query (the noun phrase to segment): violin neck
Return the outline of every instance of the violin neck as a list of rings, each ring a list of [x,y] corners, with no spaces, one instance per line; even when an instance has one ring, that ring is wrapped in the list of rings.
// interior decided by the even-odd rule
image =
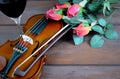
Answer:
[[[22,76],[26,75],[26,74],[34,65],[46,52],[49,48],[53,46],[59,39],[69,31],[72,27],[71,25],[70,27],[68,27],[58,34],[52,41],[51,43],[50,41],[50,43],[45,49],[42,53],[41,51],[41,55],[40,53],[37,57],[25,71],[20,70],[20,68],[16,68],[15,72],[14,73],[15,75]]]
[[[48,23],[48,21],[45,17],[44,15],[44,17],[36,22],[29,31],[31,33],[35,34],[36,35],[40,34],[45,27]]]

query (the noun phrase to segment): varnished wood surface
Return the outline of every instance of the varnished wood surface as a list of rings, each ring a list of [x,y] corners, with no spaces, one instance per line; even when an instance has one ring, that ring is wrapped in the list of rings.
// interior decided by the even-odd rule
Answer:
[[[86,38],[83,44],[81,45],[75,46],[70,36],[66,35],[55,44],[50,50],[46,52],[47,57],[46,64],[43,71],[42,75],[40,79],[120,79],[120,38],[114,41],[105,39],[105,43],[104,46],[98,49],[92,49],[89,45],[88,41],[90,36],[86,36]],[[23,14],[22,21],[21,20],[22,26],[20,27],[23,27],[27,20],[32,16],[36,14],[44,14],[46,11],[47,10],[52,7],[57,0],[52,0],[54,1],[49,2],[49,0],[28,0],[25,10]],[[19,34],[13,21],[11,20],[6,16],[2,13],[0,11],[0,45],[4,44],[8,39],[11,40],[15,40],[18,36]],[[120,15],[120,10],[118,10],[114,15],[112,19],[111,20],[111,24],[112,22],[115,26],[115,29],[118,33],[120,37],[120,19],[119,21]]]
[[[118,67],[114,66],[102,66],[98,67],[94,66],[45,66],[45,68],[43,72],[42,77],[39,79],[120,79],[120,67],[116,66]]]

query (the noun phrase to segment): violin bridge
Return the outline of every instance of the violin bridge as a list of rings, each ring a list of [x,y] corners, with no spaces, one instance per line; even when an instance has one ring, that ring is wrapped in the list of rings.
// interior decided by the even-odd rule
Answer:
[[[33,42],[33,39],[30,37],[26,35],[22,35],[23,41],[25,41],[31,44],[32,46]]]

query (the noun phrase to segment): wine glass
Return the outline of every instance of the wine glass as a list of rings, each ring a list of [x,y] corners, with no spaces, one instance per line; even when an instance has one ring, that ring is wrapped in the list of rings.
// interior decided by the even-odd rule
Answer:
[[[20,35],[22,32],[22,28],[20,28],[21,21],[20,23],[22,15],[22,14],[25,8],[27,0],[0,0],[0,11],[2,12],[9,17],[11,18],[9,19],[11,19],[17,24],[17,28],[19,28]]]

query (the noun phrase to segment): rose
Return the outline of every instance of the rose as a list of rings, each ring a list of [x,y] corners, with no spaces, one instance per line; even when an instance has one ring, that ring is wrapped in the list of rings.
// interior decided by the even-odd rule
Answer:
[[[61,9],[68,8],[70,5],[70,3],[66,3],[62,4],[57,3],[56,5],[55,3],[55,9],[60,10]]]
[[[47,11],[46,14],[46,18],[48,19],[49,18],[54,20],[58,20],[62,19],[63,14],[62,13],[65,8],[67,8],[67,12],[66,13],[69,18],[76,16],[78,12],[79,12],[82,7],[78,4],[69,5],[71,4],[68,3],[64,3],[66,4],[56,4],[54,8]]]
[[[55,9],[51,9],[47,11],[46,14],[46,18],[48,19],[49,18],[54,20],[58,20],[62,19],[62,15],[56,12],[58,11],[59,13],[59,11]]]
[[[67,11],[67,16],[70,18],[76,16],[78,12],[79,12],[82,7],[78,4],[74,4],[70,6]]]
[[[90,26],[86,26],[86,27],[82,24],[78,25],[78,26],[74,28],[73,33],[80,37],[80,36],[84,36],[88,34],[90,32],[91,28]]]

